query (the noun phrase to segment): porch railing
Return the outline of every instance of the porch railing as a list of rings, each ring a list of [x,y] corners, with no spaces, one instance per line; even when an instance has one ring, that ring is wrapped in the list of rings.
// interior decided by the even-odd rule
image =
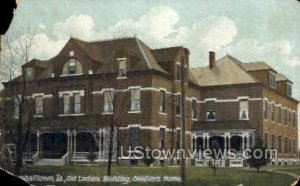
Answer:
[[[62,157],[62,161],[63,165],[64,165],[68,164],[69,160],[69,152],[68,152]]]

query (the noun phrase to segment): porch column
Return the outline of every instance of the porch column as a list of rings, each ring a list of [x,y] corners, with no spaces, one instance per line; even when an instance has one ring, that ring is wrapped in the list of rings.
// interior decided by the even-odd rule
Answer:
[[[227,150],[227,134],[225,132],[224,137],[224,150]]]
[[[232,149],[231,148],[231,141],[230,143],[231,139],[231,136],[229,132],[228,141],[228,150]]]
[[[247,134],[247,147],[249,150],[250,146],[250,136],[251,135]]]
[[[39,149],[40,145],[39,141],[40,135],[40,133],[38,129],[37,131],[37,153],[39,153],[40,147]]]
[[[74,130],[74,149],[73,154],[74,152],[73,156],[75,159],[76,155],[76,136],[77,134],[75,128]]]
[[[210,137],[208,133],[207,138],[207,149],[209,149],[209,139]]]
[[[196,139],[198,139],[194,136],[192,139],[192,150],[198,149],[197,148],[196,144],[197,145],[196,143]]]
[[[245,137],[243,133],[242,138],[242,150],[246,149],[245,148]]]
[[[70,146],[69,142],[71,141],[69,141],[70,137],[70,131],[68,128],[67,133],[67,151],[69,154],[70,150]]]
[[[98,134],[99,132],[98,146],[98,159],[100,160],[101,158],[101,129],[99,128]],[[100,162],[100,161],[99,161],[99,162]]]

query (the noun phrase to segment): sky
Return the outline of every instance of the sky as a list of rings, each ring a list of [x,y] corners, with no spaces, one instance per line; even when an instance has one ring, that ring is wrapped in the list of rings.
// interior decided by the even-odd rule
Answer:
[[[192,67],[208,65],[208,51],[214,50],[218,59],[227,54],[234,56],[244,62],[264,61],[290,78],[294,83],[293,93],[295,98],[300,99],[300,73],[296,73],[300,70],[300,50],[296,47],[300,46],[300,3],[295,0],[189,0],[182,1],[178,0],[167,0],[161,1],[153,0],[51,0],[22,0],[17,10],[13,21],[8,33],[16,35],[22,34],[21,29],[30,28],[30,32],[34,37],[31,58],[47,59],[56,55],[68,40],[70,36],[90,41],[124,37],[136,36],[152,48],[170,47],[180,45],[186,47],[190,50],[190,63]]]

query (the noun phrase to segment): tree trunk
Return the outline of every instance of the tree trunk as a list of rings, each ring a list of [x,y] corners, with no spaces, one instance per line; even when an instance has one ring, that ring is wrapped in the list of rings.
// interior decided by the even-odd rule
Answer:
[[[22,128],[22,123],[20,118],[19,121],[17,124],[17,136],[16,153],[16,157],[15,172],[13,172],[17,175],[20,175],[22,164],[23,149],[22,148],[23,145],[22,141],[23,143],[22,137],[23,139]]]
[[[109,143],[109,147],[108,160],[107,175],[110,176],[111,174],[112,161],[113,151],[113,139],[114,135],[113,137],[114,131],[114,123],[115,122],[111,121],[110,128]]]

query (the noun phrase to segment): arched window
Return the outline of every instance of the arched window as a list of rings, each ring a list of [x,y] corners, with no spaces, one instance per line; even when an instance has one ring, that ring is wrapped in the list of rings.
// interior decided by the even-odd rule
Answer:
[[[63,75],[81,74],[82,74],[82,67],[81,63],[77,60],[72,58],[73,59],[68,60],[65,64],[63,68]]]

